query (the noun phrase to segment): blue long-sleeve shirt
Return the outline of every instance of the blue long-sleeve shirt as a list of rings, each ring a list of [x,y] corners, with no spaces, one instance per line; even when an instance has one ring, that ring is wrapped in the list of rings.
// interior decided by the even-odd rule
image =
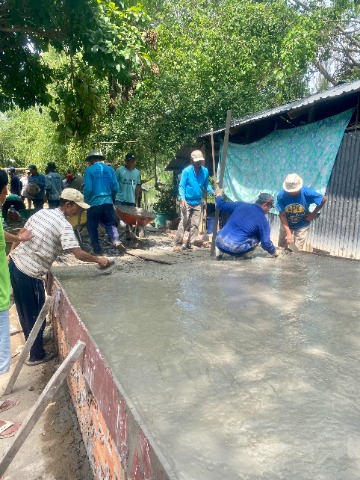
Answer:
[[[119,185],[116,179],[114,170],[109,166],[101,162],[97,162],[85,169],[84,180],[84,200],[91,206],[95,206],[109,203],[113,203],[116,194],[119,189]]]
[[[179,186],[179,193],[180,201],[185,200],[188,204],[193,205],[198,205],[201,203],[204,189],[205,191],[206,189],[208,193],[213,195],[214,191],[209,182],[209,174],[208,169],[202,166],[198,174],[196,175],[193,165],[190,165],[183,170]]]
[[[238,252],[238,246],[249,241],[249,239],[254,238],[261,242],[262,248],[272,255],[276,250],[270,238],[270,226],[263,210],[259,204],[251,204],[243,202],[226,202],[219,195],[216,199],[216,205],[220,210],[231,214],[227,222],[217,235],[217,242],[221,240],[221,249],[233,254]]]

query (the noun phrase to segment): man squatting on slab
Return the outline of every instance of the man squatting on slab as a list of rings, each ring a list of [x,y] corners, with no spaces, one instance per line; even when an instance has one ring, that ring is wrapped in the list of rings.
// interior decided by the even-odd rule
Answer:
[[[292,173],[287,176],[283,184],[283,188],[277,195],[276,207],[280,214],[280,219],[281,223],[279,235],[279,246],[284,247],[289,249],[289,245],[294,242],[296,250],[303,250],[304,245],[309,232],[310,222],[316,218],[318,213],[324,205],[327,199],[324,195],[315,191],[308,187],[303,185],[303,179],[295,173]],[[310,213],[309,208],[311,204],[316,204],[314,211]]]
[[[225,225],[218,233],[216,237],[216,257],[219,261],[222,257],[222,253],[226,253],[233,256],[244,257],[246,258],[250,256],[260,242],[263,249],[273,256],[278,256],[275,248],[270,238],[270,227],[266,215],[273,207],[274,197],[267,193],[261,193],[257,199],[255,204],[251,204],[239,201],[235,202],[228,202],[223,200],[222,196],[223,192],[220,188],[215,191],[216,199],[216,204],[220,211],[231,214]]]

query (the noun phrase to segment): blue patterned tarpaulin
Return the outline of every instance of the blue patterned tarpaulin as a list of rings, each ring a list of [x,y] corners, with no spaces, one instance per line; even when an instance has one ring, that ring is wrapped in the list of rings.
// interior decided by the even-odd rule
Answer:
[[[225,193],[232,201],[239,200],[249,202],[254,202],[261,191],[276,195],[282,187],[285,177],[290,173],[297,173],[303,178],[304,184],[324,194],[326,189],[341,141],[354,109],[350,109],[342,113],[311,124],[287,130],[277,130],[256,142],[247,145],[229,143],[228,147],[223,185]]]

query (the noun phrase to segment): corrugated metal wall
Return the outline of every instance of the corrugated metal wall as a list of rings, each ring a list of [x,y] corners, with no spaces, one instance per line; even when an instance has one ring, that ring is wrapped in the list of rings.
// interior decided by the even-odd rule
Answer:
[[[317,249],[325,251],[334,256],[355,259],[360,259],[360,131],[345,133],[335,162],[326,193],[328,200],[321,212],[320,217],[312,223],[305,250],[310,251]],[[273,243],[277,246],[280,221],[278,216],[269,214],[269,219],[271,227]]]

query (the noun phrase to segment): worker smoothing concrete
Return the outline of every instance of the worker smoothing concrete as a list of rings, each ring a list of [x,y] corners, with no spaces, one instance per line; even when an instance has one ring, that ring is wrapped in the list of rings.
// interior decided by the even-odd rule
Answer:
[[[77,214],[81,208],[88,209],[89,205],[85,203],[83,195],[77,190],[69,188],[62,191],[59,208],[53,209],[43,209],[31,216],[20,232],[20,236],[27,235],[30,231],[33,236],[28,242],[17,244],[10,254],[10,261],[9,265],[11,282],[16,306],[22,328],[26,339],[27,339],[45,302],[45,293],[43,279],[57,257],[63,250],[72,253],[78,260],[97,263],[101,268],[105,268],[111,264],[109,258],[93,256],[81,249],[72,227],[66,218]],[[30,351],[30,359],[26,362],[29,367],[49,360],[54,357],[46,353],[43,346],[43,332],[45,325],[45,321]]]

